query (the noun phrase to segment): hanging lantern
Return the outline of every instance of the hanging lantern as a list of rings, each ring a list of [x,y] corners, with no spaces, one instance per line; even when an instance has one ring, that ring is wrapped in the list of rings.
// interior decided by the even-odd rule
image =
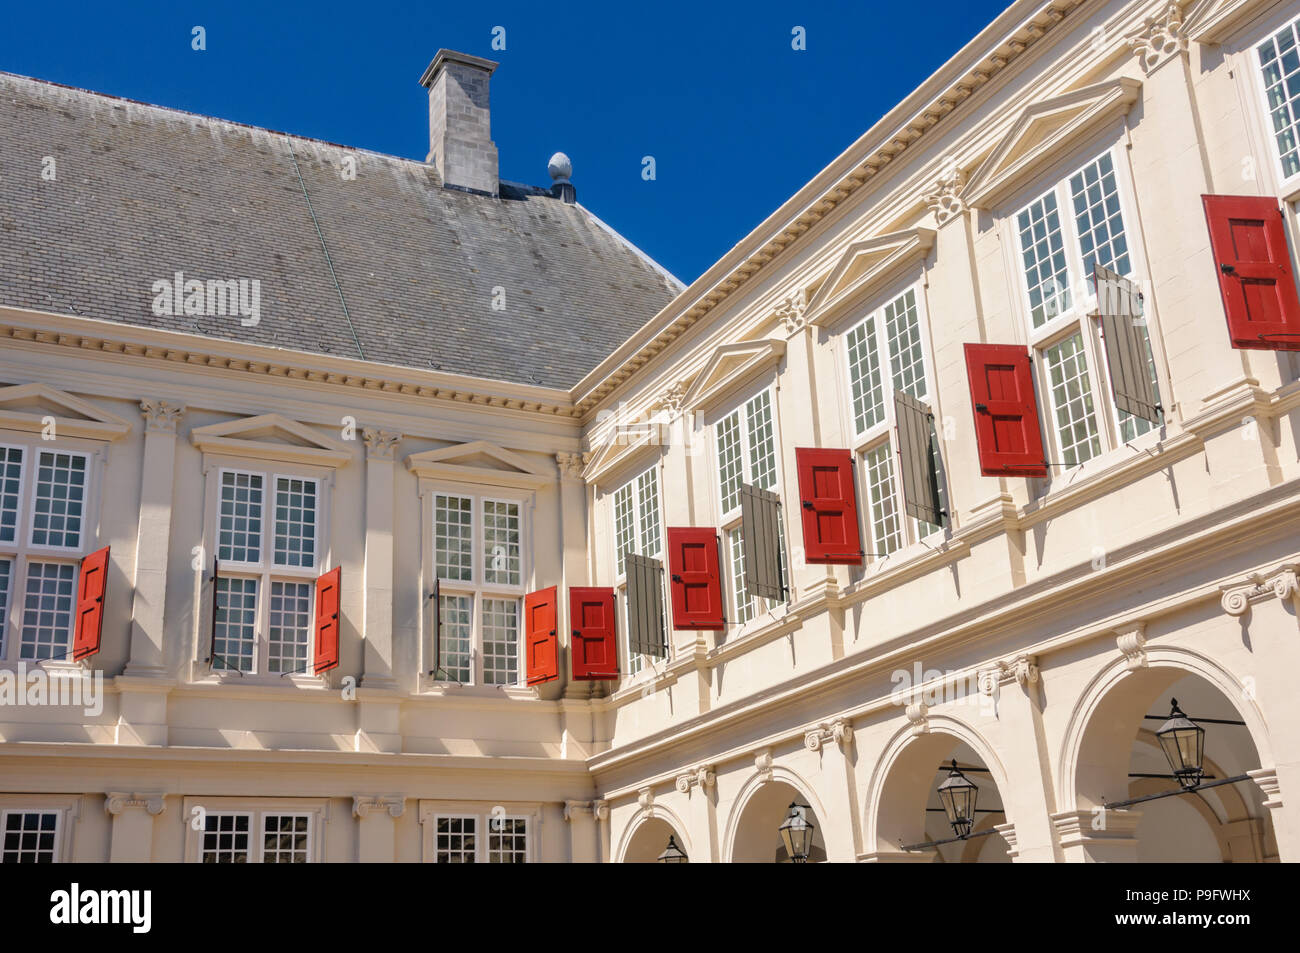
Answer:
[[[688,863],[688,856],[675,844],[675,836],[671,835],[666,849],[657,857],[657,862],[662,863]]]
[[[1203,778],[1203,763],[1205,730],[1185,715],[1178,706],[1176,699],[1171,699],[1171,712],[1169,718],[1156,733],[1158,739],[1175,777],[1184,789],[1191,789],[1199,786]]]
[[[953,758],[948,778],[939,787],[937,791],[949,822],[957,836],[964,838],[968,836],[973,826],[978,789],[976,785],[964,776]]]
[[[779,828],[780,835],[792,863],[806,863],[811,849],[815,825],[808,820],[806,812],[810,810],[809,806],[791,802],[789,813]]]

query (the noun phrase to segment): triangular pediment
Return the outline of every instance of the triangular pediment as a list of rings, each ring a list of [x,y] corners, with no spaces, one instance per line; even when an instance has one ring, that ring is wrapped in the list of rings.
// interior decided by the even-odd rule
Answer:
[[[962,195],[968,205],[979,208],[991,208],[1023,185],[1047,163],[1108,123],[1126,114],[1140,95],[1141,83],[1134,78],[1122,77],[1114,80],[1086,87],[1028,105],[968,183]]]
[[[687,391],[682,402],[682,409],[688,411],[704,410],[726,396],[733,388],[750,379],[765,369],[775,365],[784,355],[786,345],[783,340],[766,338],[760,340],[739,342],[718,346],[710,357]]]
[[[671,433],[673,427],[685,426],[679,418],[671,422],[668,414],[662,414],[656,421],[616,429],[607,442],[594,452],[583,473],[584,482],[600,485],[609,477],[618,473],[627,465],[661,450],[666,441],[666,435]]]
[[[853,243],[844,253],[834,269],[818,289],[808,307],[808,320],[814,324],[826,324],[878,289],[882,283],[893,279],[908,267],[918,268],[934,244],[935,232],[928,228],[915,228],[881,235]]]
[[[478,440],[413,454],[406,458],[406,468],[421,477],[470,483],[535,488],[555,482],[557,474],[552,468],[529,459],[523,455],[484,440]]]
[[[1254,22],[1270,4],[1273,0],[1203,0],[1193,6],[1185,21],[1190,38],[1201,44],[1216,45],[1223,42],[1244,25]]]
[[[324,435],[315,429],[276,412],[252,417],[241,418],[196,428],[191,433],[191,442],[205,453],[216,452],[264,459],[293,461],[341,467],[352,458],[352,450],[345,442]]]
[[[30,383],[0,387],[0,428],[30,432],[44,432],[53,418],[54,434],[105,440],[114,440],[130,431],[130,422],[81,398],[41,383]]]

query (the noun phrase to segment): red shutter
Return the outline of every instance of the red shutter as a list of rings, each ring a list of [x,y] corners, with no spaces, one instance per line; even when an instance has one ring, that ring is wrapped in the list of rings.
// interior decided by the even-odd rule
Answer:
[[[1277,201],[1271,197],[1204,195],[1203,201],[1232,347],[1243,349],[1300,350],[1300,306],[1288,249],[1284,223]]]
[[[1047,473],[1029,355],[1024,347],[1014,345],[968,344],[964,345],[974,416],[976,437],[982,475],[990,476],[1045,477]]]
[[[726,625],[722,594],[717,531],[713,528],[669,527],[667,531],[673,614],[673,628],[680,629],[722,630]]]
[[[570,619],[572,634],[571,649],[573,676],[574,680],[598,680],[615,678],[619,675],[616,639],[614,589],[605,587],[570,587]]]
[[[526,676],[528,685],[541,684],[558,678],[557,599],[557,587],[553,587],[526,594],[524,604],[526,651]]]
[[[804,541],[805,561],[814,564],[860,565],[863,557],[858,518],[852,454],[846,449],[795,448]]]
[[[318,578],[316,582],[316,606],[314,672],[318,675],[339,665],[339,644],[340,618],[339,607],[341,580],[341,567],[337,567]]]
[[[80,566],[72,659],[78,660],[91,656],[100,650],[110,547],[106,547],[83,558]]]

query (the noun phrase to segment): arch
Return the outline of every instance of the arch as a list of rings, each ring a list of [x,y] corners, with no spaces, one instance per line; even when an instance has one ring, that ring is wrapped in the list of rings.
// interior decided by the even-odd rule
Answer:
[[[767,785],[773,783],[782,783],[793,789],[811,807],[820,828],[820,838],[823,843],[833,843],[832,834],[826,829],[827,814],[811,785],[795,772],[782,766],[774,765],[769,772],[756,772],[745,782],[733,803],[725,828],[722,863],[732,863],[741,820],[754,797]]]
[[[905,758],[931,759],[936,766],[955,743],[964,743],[981,759],[1002,799],[1006,823],[1014,824],[1013,809],[1006,795],[1011,789],[1006,768],[992,746],[969,724],[949,714],[929,714],[927,718],[928,730],[918,735],[910,724],[901,728],[893,735],[876,764],[868,784],[868,791],[864,812],[864,852],[869,853],[899,851],[907,837],[881,838],[881,824],[893,824],[896,830],[910,830],[907,816],[929,799],[932,775],[917,776],[901,789],[891,789],[889,782],[894,771]],[[925,840],[924,836],[917,836],[915,842]]]
[[[614,856],[614,863],[625,863],[629,848],[639,829],[648,822],[661,822],[669,827],[677,838],[677,843],[689,858],[693,858],[692,847],[686,826],[675,812],[657,803],[648,808],[639,807],[622,831]]]
[[[1175,646],[1146,646],[1147,666],[1131,670],[1126,658],[1117,658],[1103,666],[1090,681],[1072,709],[1056,764],[1058,811],[1071,812],[1099,807],[1103,796],[1116,801],[1120,796],[1103,791],[1107,787],[1116,792],[1127,791],[1128,745],[1106,756],[1103,750],[1084,755],[1092,727],[1102,720],[1134,727],[1134,737],[1153,698],[1186,675],[1196,675],[1213,687],[1244,721],[1262,767],[1271,767],[1274,763],[1265,722],[1256,701],[1242,697],[1243,681],[1217,662],[1193,650]],[[1085,803],[1081,803],[1080,790],[1086,785],[1090,790]]]

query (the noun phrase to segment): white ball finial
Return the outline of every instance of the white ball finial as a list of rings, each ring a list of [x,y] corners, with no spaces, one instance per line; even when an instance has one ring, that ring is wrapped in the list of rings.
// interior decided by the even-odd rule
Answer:
[[[550,158],[547,169],[553,181],[558,181],[568,180],[572,173],[572,165],[571,161],[567,155],[561,152],[557,152]]]

